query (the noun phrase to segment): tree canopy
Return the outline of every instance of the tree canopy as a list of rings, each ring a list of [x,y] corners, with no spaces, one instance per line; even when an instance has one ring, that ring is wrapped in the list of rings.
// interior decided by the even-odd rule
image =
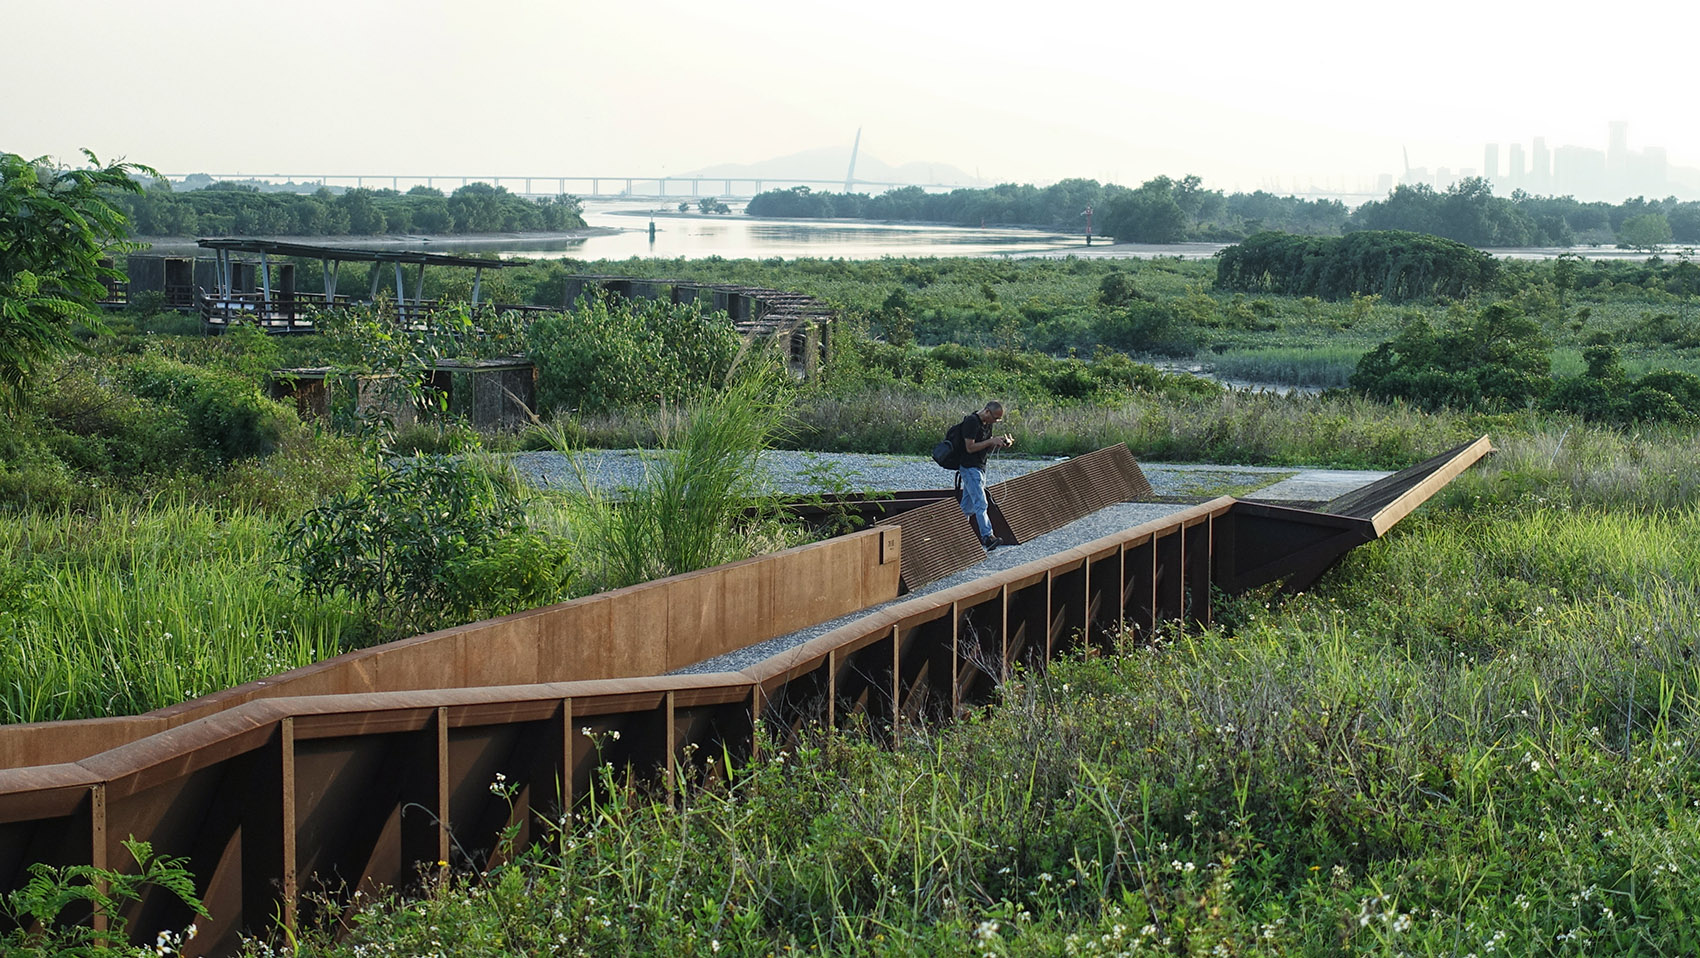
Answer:
[[[44,158],[26,159],[16,154],[0,153],[0,405],[16,404],[27,379],[43,360],[77,347],[76,325],[100,326],[96,303],[104,297],[107,281],[123,279],[123,273],[102,261],[105,256],[125,249],[126,219],[110,196],[141,191],[132,174],[153,174],[149,168],[122,162],[104,166],[87,150],[88,169],[57,169]]]
[[[468,183],[447,196],[437,189],[419,185],[405,192],[356,188],[338,192],[322,187],[311,193],[262,192],[250,184],[220,182],[176,193],[165,181],[156,181],[142,191],[130,191],[114,199],[131,221],[133,236],[225,235],[272,236],[376,235],[391,232],[442,234],[478,232],[510,232],[577,229],[584,226],[578,199],[568,195],[531,199],[485,183]]]
[[[1354,294],[1380,296],[1390,303],[1437,297],[1460,298],[1489,287],[1499,267],[1493,258],[1470,246],[1431,235],[1404,231],[1358,231],[1342,237],[1309,237],[1264,231],[1219,252],[1216,287],[1247,292],[1268,292],[1342,300]]]
[[[1455,317],[1444,329],[1436,330],[1423,320],[1413,322],[1394,338],[1364,355],[1350,380],[1350,386],[1380,400],[1401,399],[1428,409],[1444,408],[1500,410],[1524,407],[1544,397],[1552,386],[1549,342],[1539,324],[1507,302],[1491,304],[1476,315]]]

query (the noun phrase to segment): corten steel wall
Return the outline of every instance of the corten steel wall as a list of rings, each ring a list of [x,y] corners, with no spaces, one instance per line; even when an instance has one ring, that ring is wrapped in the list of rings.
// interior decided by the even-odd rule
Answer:
[[[759,557],[352,652],[321,662],[140,716],[0,726],[0,769],[76,760],[258,698],[503,685],[626,677],[671,671],[726,652],[864,609],[898,596],[900,530],[882,527]]]
[[[488,866],[504,827],[516,826],[519,846],[546,836],[563,811],[591,792],[600,766],[611,762],[619,782],[636,781],[670,795],[680,777],[712,776],[711,758],[741,762],[757,752],[756,717],[783,741],[810,725],[863,727],[892,742],[913,722],[947,719],[986,699],[1016,662],[1041,664],[1074,641],[1100,642],[1124,619],[1143,631],[1170,617],[1208,621],[1214,531],[1236,504],[1224,498],[954,588],[895,603],[739,672],[254,700],[73,763],[0,771],[0,891],[19,886],[28,862],[128,866],[121,840],[132,835],[150,840],[158,854],[183,855],[211,914],[189,953],[229,953],[241,933],[299,921],[304,892],[324,888],[341,908],[357,889],[411,888],[441,861],[458,868]],[[192,918],[165,895],[151,893],[123,913],[138,942]],[[499,773],[516,790],[512,805],[489,790]]]

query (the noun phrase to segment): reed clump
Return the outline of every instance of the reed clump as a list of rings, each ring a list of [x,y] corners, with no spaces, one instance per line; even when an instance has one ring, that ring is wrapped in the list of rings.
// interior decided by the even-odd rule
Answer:
[[[787,408],[775,394],[773,380],[756,376],[739,381],[716,394],[652,418],[657,445],[642,452],[643,476],[637,483],[608,489],[584,465],[569,433],[556,425],[543,428],[555,448],[567,454],[579,480],[562,509],[590,592],[617,588],[732,561],[788,544],[797,533],[782,529],[774,519],[776,496],[757,466],[760,453],[770,446],[786,422]]]

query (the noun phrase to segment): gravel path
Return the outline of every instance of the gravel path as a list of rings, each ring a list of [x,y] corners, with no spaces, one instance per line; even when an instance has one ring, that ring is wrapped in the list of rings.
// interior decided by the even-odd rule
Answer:
[[[774,491],[784,493],[826,493],[843,489],[877,491],[950,489],[953,477],[926,457],[879,454],[825,453],[774,450],[763,453],[759,461]],[[1209,497],[1228,493],[1281,501],[1323,501],[1383,476],[1387,473],[1244,466],[1143,463],[1139,464],[1158,497]],[[587,477],[599,488],[610,489],[641,484],[645,459],[633,450],[585,452],[580,458]],[[579,477],[565,455],[549,452],[523,452],[511,456],[516,469],[525,480],[542,489],[576,489]],[[990,461],[988,484],[1004,481],[1053,464],[1061,459],[1000,456]]]
[[[1002,546],[992,551],[985,560],[968,569],[926,585],[890,601],[805,629],[739,649],[678,670],[674,674],[695,674],[740,670],[787,649],[799,646],[834,629],[897,603],[946,589],[1068,549],[1188,508],[1184,505],[1149,503],[1122,503],[1105,509],[1026,543]]]

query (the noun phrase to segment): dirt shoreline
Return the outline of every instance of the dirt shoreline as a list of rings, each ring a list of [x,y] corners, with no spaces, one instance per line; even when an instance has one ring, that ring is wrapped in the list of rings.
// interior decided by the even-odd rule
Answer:
[[[411,234],[391,234],[371,236],[297,236],[252,237],[258,239],[350,249],[405,250],[504,248],[523,248],[527,243],[554,244],[566,240],[616,234],[626,231],[610,227],[586,227],[572,230],[555,231],[433,235]],[[134,241],[144,245],[144,252],[175,255],[194,253],[201,250],[195,237],[136,237]]]

